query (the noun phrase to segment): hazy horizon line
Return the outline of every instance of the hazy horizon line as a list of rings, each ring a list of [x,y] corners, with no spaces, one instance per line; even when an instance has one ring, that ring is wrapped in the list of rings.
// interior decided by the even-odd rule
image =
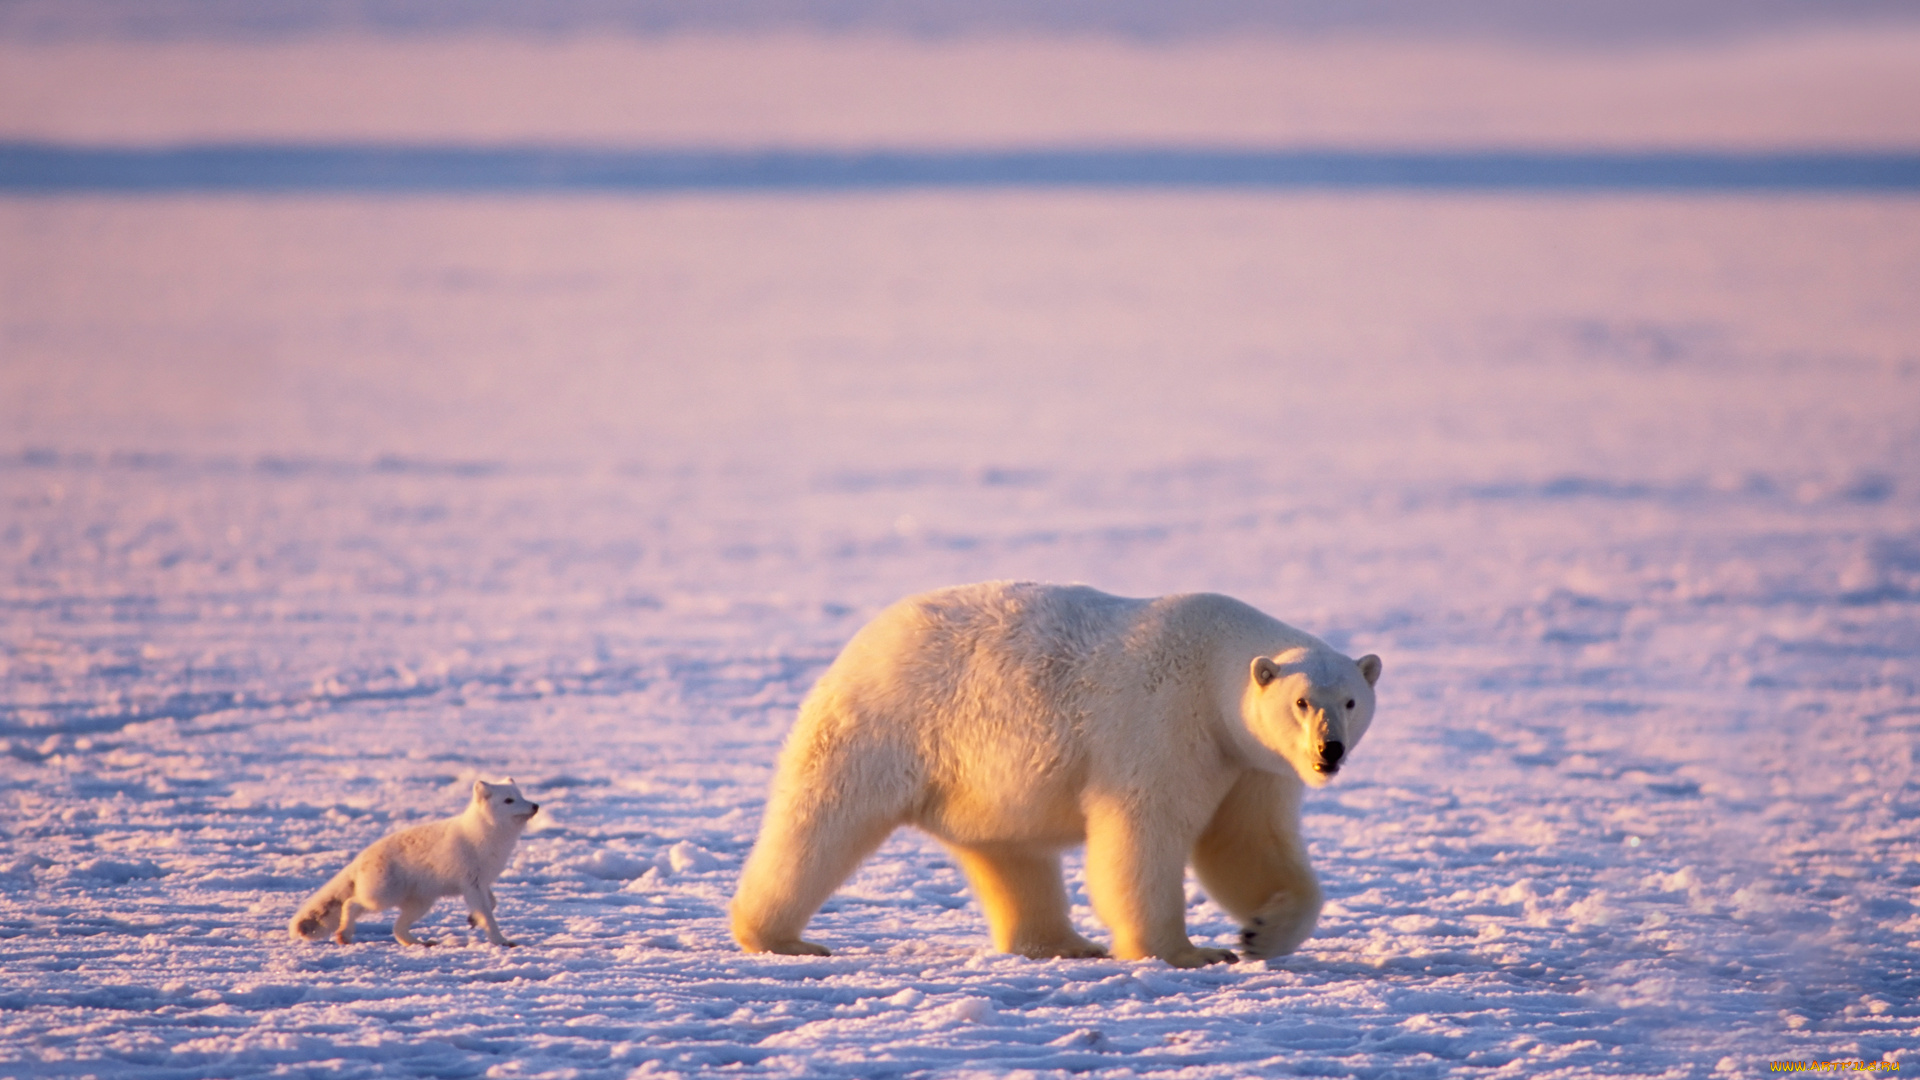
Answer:
[[[1920,192],[1920,151],[1787,148],[1765,150],[1472,148],[1226,147],[1162,145],[993,148],[623,148],[569,145],[330,141],[229,141],[120,146],[0,139],[0,193],[502,192],[851,191],[934,189],[1273,189],[1504,191]]]

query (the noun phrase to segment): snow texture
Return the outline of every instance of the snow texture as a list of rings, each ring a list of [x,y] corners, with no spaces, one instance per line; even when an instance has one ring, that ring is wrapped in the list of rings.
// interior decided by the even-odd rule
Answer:
[[[36,1076],[1472,1076],[1752,1076],[1771,1059],[1920,1061],[1920,304],[1920,203],[1910,198],[995,193],[819,196],[0,199],[0,1073]],[[1079,581],[1132,596],[1200,589],[1232,593],[1347,650],[1385,657],[1377,723],[1347,770],[1308,800],[1306,827],[1330,900],[1317,935],[1291,958],[1179,972],[1156,962],[1034,961],[991,954],[977,904],[938,845],[900,833],[828,905],[810,931],[832,958],[744,956],[728,940],[724,912],[796,702],[860,622],[903,593],[989,577]],[[466,946],[402,950],[372,916],[351,948],[288,941],[290,911],[361,847],[394,828],[457,811],[473,778],[511,776],[544,808],[495,890],[511,951],[474,942],[457,904],[441,904],[421,930]],[[1194,887],[1187,918],[1200,944],[1231,945],[1238,929]],[[1103,937],[1082,893],[1070,862],[1079,926]]]

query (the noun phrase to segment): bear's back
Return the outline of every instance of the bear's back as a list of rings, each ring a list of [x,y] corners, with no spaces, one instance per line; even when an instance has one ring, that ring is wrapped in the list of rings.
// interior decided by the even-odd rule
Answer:
[[[1223,708],[1237,708],[1237,690],[1221,686],[1242,678],[1255,651],[1245,640],[1268,640],[1289,629],[1232,598],[1207,593],[1132,600],[1089,588],[1019,582],[992,582],[945,588],[907,598],[883,611],[857,633],[812,692],[789,742],[791,782],[805,784],[809,777],[860,775],[868,788],[908,800],[910,820],[949,840],[1026,837],[1071,842],[1081,828],[1077,796],[1087,785],[1139,771],[1143,757],[1186,756],[1218,742],[1215,726]],[[1221,642],[1235,642],[1222,660]]]
[[[1115,597],[1081,586],[1058,586],[1019,582],[992,582],[945,588],[907,598],[884,610],[856,634],[821,683],[868,703],[922,707],[941,703],[992,702],[1010,710],[1037,697],[1057,706],[1071,696],[1081,668],[1123,639],[1131,618],[1146,602]]]
[[[1215,594],[1185,594],[1143,599],[1114,596],[1086,586],[1017,582],[989,582],[938,589],[906,598],[889,607],[858,632],[822,683],[833,681],[867,699],[892,698],[925,706],[974,698],[1012,708],[1031,698],[1035,706],[1058,710],[1087,704],[1085,697],[1131,696],[1176,677],[1205,677],[1191,667],[1224,638],[1272,645],[1321,643],[1233,598]]]

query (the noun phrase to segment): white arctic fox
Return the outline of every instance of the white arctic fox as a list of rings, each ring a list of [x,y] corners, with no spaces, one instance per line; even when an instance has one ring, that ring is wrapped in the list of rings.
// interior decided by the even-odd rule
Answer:
[[[505,869],[520,833],[538,810],[510,779],[505,785],[476,781],[469,806],[459,815],[399,831],[372,844],[303,904],[288,926],[294,939],[318,940],[330,933],[339,944],[351,943],[356,909],[369,912],[398,907],[393,934],[403,945],[432,946],[434,942],[413,937],[408,930],[440,897],[463,896],[470,910],[469,925],[483,925],[490,943],[503,946],[516,944],[503,937],[494,918],[495,898],[490,886]]]

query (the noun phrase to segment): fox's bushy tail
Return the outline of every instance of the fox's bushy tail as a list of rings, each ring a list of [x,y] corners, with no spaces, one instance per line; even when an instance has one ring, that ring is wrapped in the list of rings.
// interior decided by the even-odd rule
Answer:
[[[353,893],[353,879],[350,867],[338,873],[324,886],[309,897],[289,923],[289,935],[296,940],[319,941],[332,934],[339,926],[343,905]]]

